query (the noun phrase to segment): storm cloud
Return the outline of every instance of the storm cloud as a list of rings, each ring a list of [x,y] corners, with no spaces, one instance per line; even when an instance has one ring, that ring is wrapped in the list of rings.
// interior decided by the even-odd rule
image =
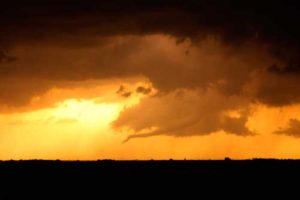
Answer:
[[[139,105],[124,110],[114,124],[114,128],[128,127],[138,133],[135,137],[164,134],[176,136],[203,135],[219,131],[245,136],[255,134],[245,126],[250,113],[248,111],[251,104],[259,103],[275,107],[299,103],[300,99],[299,77],[300,73],[300,29],[298,25],[300,18],[300,6],[297,2],[276,0],[271,2],[222,0],[224,1],[194,0],[146,0],[138,1],[134,0],[90,1],[76,0],[22,1],[12,0],[2,2],[0,10],[0,101],[2,105],[16,107],[26,105],[32,97],[37,96],[54,87],[72,87],[65,82],[79,82],[87,80],[122,78],[141,76],[150,81],[158,93],[142,100]],[[149,95],[153,89],[139,86],[134,92]],[[239,117],[230,117],[225,113],[234,110],[242,111]],[[130,97],[131,93],[120,87],[118,94],[125,97]],[[144,133],[140,132],[151,127],[157,129]]]
[[[279,130],[275,131],[275,134],[281,134],[295,137],[299,138],[300,136],[300,121],[297,119],[290,119],[288,124],[286,128],[282,128],[282,126]]]
[[[232,117],[227,114],[228,111],[244,108],[247,102],[237,97],[233,96],[229,98],[223,96],[212,90],[206,91],[185,90],[183,91],[176,91],[162,97],[156,96],[146,99],[141,104],[123,111],[118,119],[112,124],[116,127],[122,127],[126,126],[138,133],[148,128],[150,131],[143,133],[130,136],[127,140],[134,138],[152,136],[163,134],[177,136],[177,137],[197,135],[205,135],[221,131],[242,136],[254,135],[255,133],[248,129],[246,125],[247,119],[247,115],[245,110],[240,113],[241,115],[237,117]],[[151,128],[155,128],[156,126],[158,129],[151,130]]]

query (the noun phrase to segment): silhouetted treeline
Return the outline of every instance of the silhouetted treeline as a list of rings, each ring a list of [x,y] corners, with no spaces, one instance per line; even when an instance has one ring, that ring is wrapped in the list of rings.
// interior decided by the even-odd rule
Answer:
[[[122,194],[136,194],[141,191],[151,194],[159,191],[170,192],[171,195],[181,191],[202,192],[215,191],[209,195],[219,194],[220,190],[227,189],[228,192],[244,191],[261,190],[265,191],[267,187],[271,187],[275,191],[285,185],[286,186],[296,180],[300,180],[300,160],[255,159],[238,161],[227,158],[226,159],[217,161],[213,160],[202,161],[184,160],[173,160],[157,161],[153,160],[145,161],[119,161],[109,160],[87,161],[34,160],[20,161],[0,161],[0,181],[1,185],[0,192],[0,200],[2,195],[16,195],[21,193],[8,192],[7,188],[26,188],[25,191],[41,191],[50,195],[58,191],[74,195],[81,192],[85,194],[96,193],[101,196],[104,193],[108,193],[113,196]],[[110,193],[111,189],[116,192]]]

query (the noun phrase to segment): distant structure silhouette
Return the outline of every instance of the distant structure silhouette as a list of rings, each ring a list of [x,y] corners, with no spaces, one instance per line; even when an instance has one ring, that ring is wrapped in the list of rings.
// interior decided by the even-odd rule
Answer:
[[[224,160],[227,161],[231,161],[231,158],[227,157],[226,156]]]

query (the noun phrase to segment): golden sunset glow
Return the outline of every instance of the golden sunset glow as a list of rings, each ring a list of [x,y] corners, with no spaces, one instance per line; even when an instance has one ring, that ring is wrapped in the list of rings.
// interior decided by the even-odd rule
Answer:
[[[2,128],[1,143],[1,153],[0,155],[2,159],[23,159],[44,158],[53,159],[57,158],[66,159],[96,159],[98,156],[91,152],[97,151],[102,144],[107,142],[108,138],[113,138],[115,133],[113,131],[110,124],[116,119],[121,111],[126,107],[134,106],[142,96],[134,96],[130,99],[123,99],[116,96],[114,91],[110,91],[110,89],[118,89],[110,85],[105,86],[90,88],[91,92],[97,90],[101,93],[101,90],[108,90],[105,95],[101,96],[103,98],[83,99],[67,99],[63,101],[56,102],[53,106],[46,108],[42,108],[30,111],[8,113],[0,115],[0,123]],[[69,94],[68,90],[60,91],[53,90],[41,97],[35,97],[32,102],[36,104],[44,99],[55,98],[53,95],[57,95],[61,96],[61,93]],[[104,96],[108,99],[115,99],[112,103],[102,102]],[[79,96],[83,89],[79,89],[72,91],[78,93],[72,95]],[[118,138],[120,144],[122,139]],[[81,151],[83,147],[86,151]],[[136,83],[141,85],[141,82]]]
[[[300,158],[300,152],[300,37],[300,32],[296,27],[299,21],[287,13],[286,20],[282,19],[279,3],[272,11],[271,15],[256,10],[261,4],[231,6],[225,2],[216,2],[211,4],[205,1],[179,1],[174,4],[170,1],[161,5],[157,1],[138,4],[132,3],[90,2],[79,1],[70,7],[68,1],[61,4],[53,2],[20,4],[5,4],[0,17],[3,21],[0,38],[0,159],[52,159],[75,160],[116,159],[221,159],[228,157],[243,159],[256,157],[263,158]]]
[[[300,148],[297,139],[282,135],[272,134],[280,127],[285,127],[290,118],[299,118],[300,106],[291,106],[283,108],[268,108],[264,106],[252,106],[253,114],[247,122],[248,128],[260,134],[253,136],[244,137],[231,135],[221,131],[207,136],[178,137],[162,136],[139,138],[123,143],[127,136],[134,133],[129,129],[117,130],[112,127],[113,123],[124,109],[138,105],[141,98],[152,98],[139,95],[124,99],[116,96],[115,92],[119,87],[104,86],[100,88],[110,88],[105,92],[108,99],[118,99],[118,101],[108,102],[101,102],[99,98],[87,99],[68,99],[56,103],[52,107],[37,109],[33,111],[6,113],[0,116],[1,132],[1,138],[0,153],[1,159],[31,159],[35,158],[52,159],[82,159],[87,160],[113,158],[118,159],[129,159],[133,158],[140,159],[166,159],[170,158],[181,159],[208,159],[212,158],[221,159],[225,156],[241,159],[252,157],[276,157],[283,158],[287,157],[296,158],[300,157]],[[234,117],[239,117],[238,112],[231,112],[227,114]],[[61,92],[49,92],[46,96],[53,96]],[[139,134],[156,130],[152,128],[148,130],[142,130]],[[128,87],[142,84],[140,81]],[[81,93],[79,89],[73,91]]]

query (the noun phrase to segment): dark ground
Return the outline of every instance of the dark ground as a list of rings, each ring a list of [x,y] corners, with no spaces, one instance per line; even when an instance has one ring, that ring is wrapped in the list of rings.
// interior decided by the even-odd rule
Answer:
[[[9,195],[18,195],[21,193],[15,192],[7,192],[12,190],[15,191],[37,191],[45,193],[52,194],[58,191],[70,194],[88,194],[95,193],[100,194],[108,193],[112,196],[122,194],[134,194],[141,191],[152,194],[158,191],[168,191],[175,194],[186,190],[200,194],[213,190],[214,192],[209,195],[221,194],[225,188],[229,195],[238,191],[251,192],[260,190],[264,191],[271,186],[272,193],[285,187],[290,187],[291,191],[294,187],[300,187],[298,183],[300,180],[300,160],[275,160],[255,159],[238,161],[232,160],[208,161],[177,161],[173,160],[163,161],[115,161],[111,160],[91,161],[45,161],[41,160],[23,161],[4,161],[0,162],[0,181],[1,185],[0,192],[0,198]],[[110,193],[111,189],[115,192]]]

